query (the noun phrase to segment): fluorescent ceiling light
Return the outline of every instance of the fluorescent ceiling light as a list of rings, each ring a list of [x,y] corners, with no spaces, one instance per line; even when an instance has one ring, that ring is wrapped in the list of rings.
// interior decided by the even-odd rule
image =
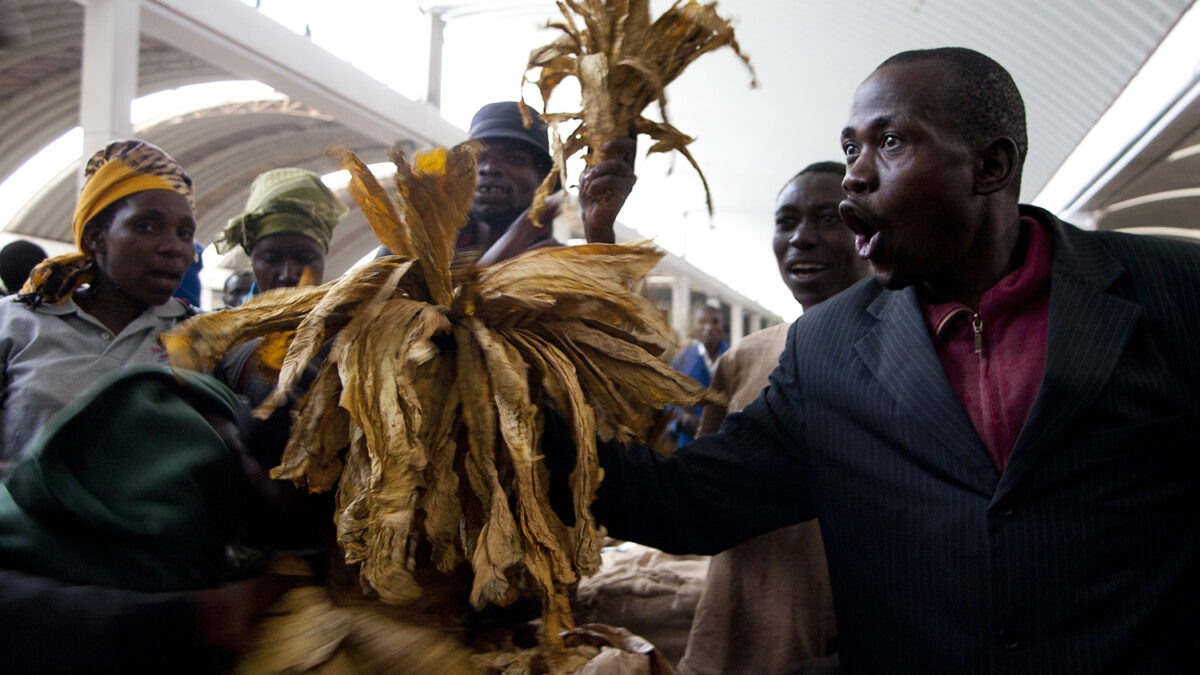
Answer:
[[[1200,61],[1200,4],[1195,4],[1185,12],[1125,88],[1067,158],[1035,198],[1033,202],[1061,215],[1070,216],[1068,212],[1084,202],[1096,188],[1101,175],[1114,169],[1114,163],[1158,121],[1163,112],[1169,109],[1197,80]]]

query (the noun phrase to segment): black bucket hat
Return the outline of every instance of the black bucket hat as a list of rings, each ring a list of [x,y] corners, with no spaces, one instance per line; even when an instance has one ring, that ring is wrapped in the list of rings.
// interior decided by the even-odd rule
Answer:
[[[527,128],[521,116],[520,103],[513,101],[487,103],[476,113],[471,122],[468,137],[473,140],[486,140],[500,138],[512,139],[526,143],[533,152],[535,163],[539,168],[546,170],[550,167],[551,162],[546,124],[541,120],[533,109],[526,106],[532,120],[532,125]]]

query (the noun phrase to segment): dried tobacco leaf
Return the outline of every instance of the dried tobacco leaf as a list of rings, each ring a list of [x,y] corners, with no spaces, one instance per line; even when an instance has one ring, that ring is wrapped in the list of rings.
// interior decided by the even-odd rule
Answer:
[[[458,232],[466,222],[476,182],[476,161],[479,145],[468,141],[449,150],[440,147],[418,155],[411,166],[402,153],[393,153],[392,158],[397,168],[395,180],[403,222],[408,226],[414,254],[422,268],[424,279],[429,286],[432,304],[448,306],[452,303],[451,263]]]
[[[717,399],[655,358],[669,342],[669,328],[651,304],[632,289],[663,255],[649,243],[540,249],[483,270],[451,259],[457,226],[473,189],[475,150],[463,148],[420,155],[411,163],[399,156],[395,200],[351,153],[343,158],[352,175],[351,190],[381,240],[405,257],[380,258],[325,286],[264,294],[240,309],[193,319],[168,338],[175,362],[205,365],[243,339],[294,330],[281,363],[277,388],[256,413],[265,415],[287,400],[306,369],[328,344],[328,354],[302,400],[282,462],[272,473],[315,491],[337,488],[334,519],[345,562],[358,565],[361,585],[388,603],[412,603],[431,571],[452,578],[460,565],[469,564],[473,575],[470,603],[508,605],[532,588],[543,604],[543,650],[536,658],[553,670],[573,659],[559,635],[573,627],[568,590],[580,575],[597,569],[601,536],[589,509],[602,476],[596,453],[595,437],[633,439],[650,428],[653,408]],[[563,414],[577,447],[576,469],[570,477],[575,525],[569,529],[549,507],[547,492],[548,472],[538,452],[547,405]]]
[[[260,675],[264,673],[307,673],[313,675],[329,675],[365,672],[419,675],[471,675],[479,672],[466,649],[447,636],[429,628],[407,624],[364,607],[334,605],[324,588],[306,587],[289,591],[273,606],[260,626],[254,644],[239,660],[233,671],[236,675]]]
[[[299,320],[313,308],[325,294],[325,287],[307,287],[272,290],[253,297],[237,309],[197,315],[174,330],[159,337],[173,366],[193,370],[210,370],[218,359],[236,344],[272,333],[295,328]]]
[[[345,409],[337,405],[342,387],[335,362],[326,359],[309,389],[299,403],[300,412],[279,465],[271,470],[271,477],[291,481],[314,492],[323,492],[332,489],[341,474],[343,466],[339,454],[348,446],[349,416]]]
[[[571,528],[570,535],[574,545],[570,550],[572,561],[582,576],[594,574],[600,566],[600,548],[598,539],[591,534],[598,529],[590,508],[604,472],[598,466],[595,416],[585,397],[574,367],[569,358],[549,342],[527,331],[518,331],[508,334],[509,340],[518,347],[525,359],[537,363],[539,371],[545,374],[553,400],[571,426],[573,439],[577,449],[576,466],[570,478],[572,488],[575,526]]]
[[[277,391],[290,392],[326,341],[326,336],[334,332],[347,322],[344,308],[359,305],[365,300],[382,292],[389,293],[407,273],[413,264],[413,260],[404,260],[397,258],[386,258],[377,260],[349,272],[331,283],[327,292],[320,300],[304,317],[295,331],[294,348],[290,349],[280,368]],[[263,413],[272,412],[281,402],[280,396],[276,395],[265,400],[261,407]],[[387,275],[383,288],[390,289],[384,292],[374,280],[385,270]]]
[[[569,586],[579,580],[563,548],[566,530],[547,503],[548,486],[539,484],[534,466],[535,424],[537,409],[530,400],[528,375],[518,351],[503,337],[495,333],[476,318],[467,317],[466,321],[472,335],[482,348],[489,375],[493,382],[493,398],[497,408],[499,427],[516,479],[517,510],[525,551],[525,568],[531,574],[543,603],[543,619],[542,642],[552,645],[561,645],[560,632],[573,627],[569,602]]]
[[[669,124],[665,87],[679,76],[690,63],[703,54],[728,45],[754,75],[748,59],[741,51],[729,22],[716,14],[716,3],[700,4],[694,0],[678,1],[652,22],[648,0],[560,0],[557,5],[564,20],[546,25],[563,33],[554,42],[531,51],[526,70],[538,70],[536,82],[543,101],[543,119],[556,130],[561,123],[578,120],[579,124],[566,140],[559,141],[563,151],[554,153],[555,168],[535,195],[531,216],[536,223],[566,159],[587,146],[586,165],[591,167],[605,159],[602,148],[608,140],[628,134],[634,129],[651,137],[655,142],[648,152],[678,151],[688,160],[703,181],[708,209],[711,215],[712,202],[706,179],[687,148],[693,139]],[[578,80],[582,101],[580,112],[550,113],[545,109],[555,88],[569,77]],[[657,101],[663,117],[661,123],[648,120],[641,115],[647,106]],[[592,195],[592,199],[603,199],[603,195]]]
[[[508,580],[508,570],[521,563],[524,558],[523,544],[503,486],[499,482],[496,447],[499,439],[498,422],[491,404],[491,385],[481,348],[473,339],[470,329],[463,323],[454,328],[457,350],[457,373],[456,386],[460,392],[462,411],[468,446],[464,464],[470,486],[487,515],[469,551],[475,576],[470,598],[471,603],[478,607],[490,602],[504,606],[516,599],[517,593]]]

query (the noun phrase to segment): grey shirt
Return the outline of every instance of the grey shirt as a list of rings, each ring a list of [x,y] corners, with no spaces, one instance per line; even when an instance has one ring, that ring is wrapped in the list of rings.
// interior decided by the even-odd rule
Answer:
[[[166,352],[157,342],[158,334],[171,328],[192,314],[183,303],[175,299],[148,309],[115,335],[97,319],[84,311],[69,298],[59,305],[43,305],[34,309],[19,302],[13,296],[0,299],[0,453],[0,460],[18,460],[22,450],[50,417],[99,378],[126,365],[167,362]]]

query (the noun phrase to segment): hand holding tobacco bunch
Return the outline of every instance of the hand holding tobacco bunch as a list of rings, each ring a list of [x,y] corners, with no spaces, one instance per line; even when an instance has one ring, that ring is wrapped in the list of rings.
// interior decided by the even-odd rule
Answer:
[[[665,89],[698,55],[729,45],[749,69],[749,61],[741,52],[729,22],[716,14],[715,3],[704,5],[691,0],[677,2],[652,23],[647,0],[561,0],[557,3],[564,20],[547,24],[563,33],[556,41],[532,51],[526,70],[539,69],[536,82],[545,105],[557,85],[570,76],[578,79],[582,100],[581,111],[568,113],[545,113],[541,116],[554,130],[554,168],[535,195],[530,218],[539,223],[548,197],[560,177],[565,182],[565,160],[586,147],[588,151],[580,188],[585,223],[595,224],[587,234],[589,241],[611,241],[611,223],[606,230],[602,224],[619,210],[632,184],[623,185],[621,174],[609,168],[612,160],[632,156],[633,146],[625,141],[628,134],[644,133],[656,141],[647,152],[678,151],[691,163],[704,183],[708,211],[712,211],[711,196],[702,172],[686,146],[694,140],[671,125],[667,119]],[[656,122],[641,116],[646,107],[657,100],[664,120]],[[558,124],[579,119],[579,125],[564,139],[558,137]],[[624,160],[632,173],[632,159]]]

